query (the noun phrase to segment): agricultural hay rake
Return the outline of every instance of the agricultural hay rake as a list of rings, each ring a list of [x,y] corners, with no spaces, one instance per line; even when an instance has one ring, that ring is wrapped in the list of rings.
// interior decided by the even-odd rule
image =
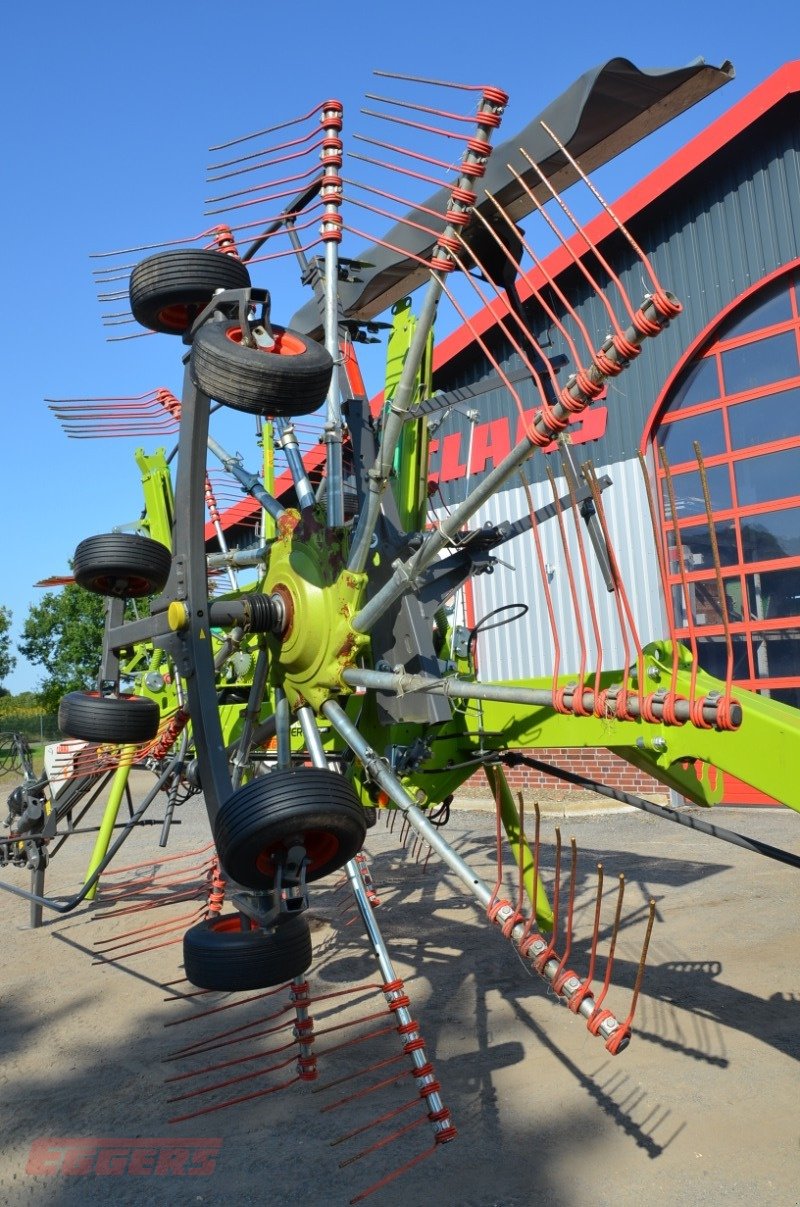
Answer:
[[[468,114],[402,97],[373,96],[367,115],[393,132],[350,157],[368,173],[358,182],[343,172],[343,109],[329,99],[296,120],[219,147],[209,214],[226,221],[190,240],[155,246],[132,266],[117,252],[96,272],[104,302],[128,295],[132,313],[114,311],[105,322],[179,337],[186,364],[180,397],[163,386],[123,399],[50,400],[70,437],[177,436],[175,475],[165,453],[136,451],[146,505],[135,529],[88,537],[75,550],[74,580],[108,600],[103,662],[95,691],[66,695],[58,717],[66,735],[112,754],[118,805],[131,765],[150,766],[158,780],[135,818],[165,789],[169,814],[179,796],[202,791],[216,848],[214,908],[184,936],[184,966],[190,982],[206,990],[235,991],[291,983],[298,1008],[299,1078],[315,1077],[303,985],[314,955],[306,916],[315,881],[343,871],[377,962],[384,996],[438,1146],[456,1134],[409,998],[375,918],[378,896],[361,849],[376,819],[388,819],[416,859],[431,850],[550,989],[614,1055],[628,1045],[655,912],[650,904],[630,1008],[615,1012],[608,1001],[625,886],[621,877],[610,906],[599,868],[588,969],[572,968],[577,851],[557,837],[551,890],[545,891],[540,816],[510,791],[506,768],[524,764],[796,865],[796,857],[555,766],[543,751],[603,746],[700,806],[720,800],[722,769],[800,809],[797,711],[734,687],[730,635],[725,679],[701,670],[696,652],[666,637],[642,641],[620,571],[603,497],[611,481],[577,454],[576,423],[590,426],[594,407],[613,404],[606,389],[682,311],[641,248],[618,221],[648,283],[642,302],[634,301],[561,194],[576,179],[616,219],[584,172],[642,133],[657,103],[663,118],[723,82],[724,72],[695,67],[649,79],[663,95],[643,99],[624,129],[598,121],[590,138],[571,91],[515,141],[491,151],[509,99],[501,89],[392,77],[415,98],[418,86],[477,101]],[[477,668],[481,635],[526,613],[532,584],[522,583],[522,601],[474,620],[463,605],[472,584],[529,541],[551,671],[537,678],[523,673],[533,651],[519,650],[520,678],[487,683]],[[437,489],[435,470],[451,412],[480,407],[482,388],[505,391],[516,429],[481,480],[449,507]],[[483,768],[497,812],[497,875],[486,881],[446,839],[449,805],[466,781]],[[433,323],[446,305],[468,329],[485,361],[485,384],[444,392],[433,389]],[[598,339],[547,273],[534,237],[518,225],[528,215],[543,240],[559,240],[603,307],[609,330]],[[252,283],[251,269],[293,256],[314,298],[288,327],[274,322],[269,290]],[[228,449],[217,422],[234,414],[254,417],[261,447],[257,472]],[[385,393],[370,402],[356,350],[389,332]],[[65,910],[90,893],[114,852],[112,801],[80,895],[65,905],[33,894],[40,903]],[[555,531],[569,586],[569,614],[556,610],[543,537]],[[523,276],[567,353],[556,357],[538,338],[517,285]],[[523,482],[529,505],[522,516],[488,520],[486,506],[511,482]],[[233,544],[217,496],[234,485],[250,530]],[[641,463],[663,582],[668,572],[656,518],[660,504],[670,514],[670,467],[661,504]],[[527,467],[548,452],[548,495],[535,501]],[[476,301],[489,308],[507,356],[470,315]],[[609,667],[604,652],[605,613],[612,615],[622,659]],[[568,625],[578,634],[579,665],[566,665],[561,638]],[[396,191],[398,181],[438,186],[424,203]],[[351,260],[339,254],[345,233],[372,244]],[[133,617],[131,600],[149,602]]]

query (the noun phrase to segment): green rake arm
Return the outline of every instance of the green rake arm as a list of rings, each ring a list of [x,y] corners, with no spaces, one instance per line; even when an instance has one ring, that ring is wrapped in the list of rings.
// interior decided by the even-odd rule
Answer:
[[[593,696],[586,685],[583,699],[589,715],[560,714],[548,701],[553,689],[552,679],[530,679],[486,685],[452,676],[438,680],[427,676],[377,676],[354,670],[343,677],[352,685],[369,680],[369,685],[389,687],[390,678],[401,693],[424,691],[445,695],[457,705],[451,721],[426,738],[429,756],[403,780],[412,792],[422,793],[432,803],[452,794],[481,765],[497,760],[505,750],[607,748],[699,805],[713,805],[722,799],[723,783],[720,771],[727,772],[800,812],[800,713],[792,708],[743,689],[735,691],[734,728],[725,729],[647,722],[637,716],[623,721],[612,715],[595,716],[591,711]],[[673,688],[672,647],[663,641],[644,647],[643,668],[649,701],[660,701],[659,684],[688,699],[692,681],[691,654],[680,646]],[[709,699],[706,716],[713,716],[714,702],[725,695],[725,684],[700,670],[696,672],[693,696]],[[601,691],[620,687],[622,672],[612,671],[600,675]],[[629,676],[629,711],[638,711],[635,677]],[[568,688],[572,681],[564,675],[557,684]],[[394,736],[401,745],[403,734],[398,731]]]

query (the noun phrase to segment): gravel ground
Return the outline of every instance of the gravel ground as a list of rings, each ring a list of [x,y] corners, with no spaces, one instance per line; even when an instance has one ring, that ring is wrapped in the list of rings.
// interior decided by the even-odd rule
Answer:
[[[375,913],[412,1002],[459,1136],[369,1198],[377,1206],[437,1202],[444,1207],[502,1207],[701,1203],[796,1204],[800,1135],[796,1111],[800,994],[793,869],[638,813],[615,811],[543,820],[545,881],[552,879],[554,825],[579,848],[572,968],[585,972],[594,906],[596,863],[603,861],[607,890],[602,928],[606,937],[616,874],[624,870],[627,883],[617,965],[607,1003],[622,1018],[628,1011],[650,898],[658,909],[631,1047],[616,1058],[551,994],[433,856],[427,863],[380,823],[367,837],[371,871],[381,902]],[[181,934],[201,903],[188,895],[203,873],[209,852],[158,865],[157,828],[136,831],[114,866],[145,861],[146,868],[107,877],[97,903],[27,930],[27,903],[7,895],[5,956],[0,1001],[4,1057],[0,1078],[0,1202],[12,1205],[259,1203],[268,1201],[345,1203],[432,1145],[427,1122],[353,1162],[353,1156],[421,1117],[413,1085],[403,1063],[381,1064],[399,1053],[376,970],[348,890],[323,881],[312,894],[315,959],[310,974],[319,1080],[275,1089],[295,1076],[288,1032],[287,994],[194,996],[181,975]],[[446,834],[489,884],[495,880],[493,815],[474,802],[454,812]],[[721,810],[710,819],[779,846],[800,851],[800,819],[788,810]],[[48,870],[48,893],[74,892],[88,860],[92,837],[75,835]],[[185,855],[210,841],[204,810],[197,797],[185,806],[166,855]],[[221,1033],[248,1026],[271,1034],[221,1047]],[[107,1141],[76,1156],[55,1140]],[[3,883],[27,886],[27,874],[5,868]],[[133,914],[119,912],[136,900],[152,908]],[[113,900],[125,884],[137,897]],[[372,1093],[353,1096],[375,1082],[387,1082]],[[148,925],[145,939],[127,932]]]

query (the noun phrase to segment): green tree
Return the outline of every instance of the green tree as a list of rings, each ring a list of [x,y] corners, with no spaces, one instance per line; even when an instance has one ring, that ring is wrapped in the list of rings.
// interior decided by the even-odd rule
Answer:
[[[5,689],[2,688],[2,681],[11,673],[16,663],[16,659],[11,652],[10,635],[10,629],[12,618],[11,610],[0,604],[0,694],[5,694]]]
[[[62,696],[71,691],[91,688],[96,680],[101,661],[105,608],[105,600],[72,584],[68,584],[57,592],[46,592],[40,603],[31,607],[18,646],[19,651],[32,663],[43,667],[46,676],[39,690],[39,698],[46,712],[55,711]]]

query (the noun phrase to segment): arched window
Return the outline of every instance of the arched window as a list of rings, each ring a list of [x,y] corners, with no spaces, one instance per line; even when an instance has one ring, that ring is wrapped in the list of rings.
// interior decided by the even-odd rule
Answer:
[[[696,639],[700,666],[724,680],[728,656],[723,613],[708,527],[706,494],[715,528],[734,659],[733,682],[800,708],[800,262],[796,262],[740,299],[689,356],[672,381],[649,436],[655,448],[664,542],[667,551],[670,621],[674,636],[686,643]],[[661,449],[668,460],[674,496],[674,516]],[[699,446],[706,474],[699,472],[695,441]]]

